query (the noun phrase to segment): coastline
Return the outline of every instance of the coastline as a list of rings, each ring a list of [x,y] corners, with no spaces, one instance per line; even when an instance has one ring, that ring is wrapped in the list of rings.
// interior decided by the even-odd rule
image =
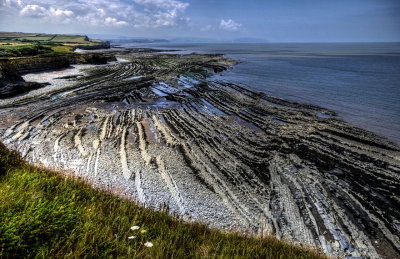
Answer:
[[[241,62],[231,70],[222,73],[217,79],[242,85],[254,91],[260,91],[272,96],[296,101],[300,103],[313,104],[336,112],[339,118],[353,125],[377,133],[400,146],[400,108],[397,101],[400,97],[398,89],[400,62],[400,43],[301,43],[229,44],[221,43],[217,44],[171,43],[169,44],[159,44],[137,45],[137,47],[151,47],[187,50],[181,53],[221,53]]]
[[[387,220],[394,222],[399,214],[393,214],[388,205],[398,212],[398,201],[394,198],[398,189],[399,148],[371,133],[330,117],[333,113],[325,109],[273,97],[248,90],[238,85],[207,79],[211,75],[234,65],[234,61],[218,55],[171,55],[124,50],[114,54],[131,61],[107,66],[96,67],[80,78],[71,78],[74,84],[33,97],[27,95],[20,100],[2,105],[0,132],[4,143],[10,148],[19,151],[29,162],[40,162],[51,168],[71,169],[94,184],[116,188],[126,195],[152,207],[159,207],[168,202],[172,212],[196,220],[201,220],[221,229],[274,233],[279,237],[298,242],[321,245],[328,254],[354,256],[370,254],[379,255],[385,250],[396,255],[400,246],[395,227],[387,224]],[[365,231],[361,225],[367,225],[374,233]],[[384,191],[387,181],[394,187]],[[379,235],[379,244],[373,239]],[[364,179],[357,179],[360,173]],[[361,222],[354,219],[354,214]]]

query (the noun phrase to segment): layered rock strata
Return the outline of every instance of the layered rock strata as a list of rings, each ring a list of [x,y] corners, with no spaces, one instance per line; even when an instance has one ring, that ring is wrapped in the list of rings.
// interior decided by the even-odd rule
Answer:
[[[33,91],[22,98],[10,98],[0,103],[0,139],[9,147],[20,152],[27,160],[57,169],[72,170],[97,186],[103,187],[152,207],[168,206],[171,212],[181,215],[188,220],[198,220],[217,228],[256,234],[273,234],[296,243],[320,246],[327,253],[334,256],[360,256],[368,258],[390,258],[399,256],[400,246],[400,148],[368,132],[351,126],[335,118],[332,112],[316,107],[293,102],[250,91],[238,85],[207,78],[214,73],[226,69],[235,62],[218,55],[166,55],[156,54],[135,56],[122,56],[127,62],[98,67],[88,71],[84,77],[72,78],[72,83],[38,94]]]

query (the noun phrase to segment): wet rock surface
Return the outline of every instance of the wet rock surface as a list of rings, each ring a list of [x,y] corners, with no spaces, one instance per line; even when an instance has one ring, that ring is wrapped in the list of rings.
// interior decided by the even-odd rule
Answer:
[[[335,119],[333,112],[309,105],[304,105],[254,92],[230,83],[207,79],[209,75],[228,68],[236,62],[218,55],[168,55],[120,50],[117,54],[122,62],[92,68],[79,77],[68,76],[70,83],[51,88],[47,91],[38,93],[33,91],[20,98],[9,98],[0,102],[0,139],[10,148],[19,151],[27,160],[56,169],[72,170],[95,185],[137,200],[147,206],[156,207],[169,206],[171,212],[181,214],[185,219],[201,221],[218,228],[256,234],[274,233],[279,237],[303,244],[315,244],[331,255],[373,258],[399,258],[400,244],[400,148],[373,134]]]

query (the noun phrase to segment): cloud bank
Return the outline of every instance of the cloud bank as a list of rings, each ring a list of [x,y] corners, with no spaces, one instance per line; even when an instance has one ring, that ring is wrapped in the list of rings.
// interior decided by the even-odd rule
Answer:
[[[62,0],[58,1],[52,0],[48,1],[40,0],[3,0],[0,9],[0,15],[4,12],[22,17],[29,18],[42,23],[63,24],[76,24],[90,26],[97,26],[120,27],[147,28],[177,27],[186,25],[190,18],[185,16],[185,12],[189,4],[178,0],[132,0],[127,2],[120,0],[80,0],[76,1]]]

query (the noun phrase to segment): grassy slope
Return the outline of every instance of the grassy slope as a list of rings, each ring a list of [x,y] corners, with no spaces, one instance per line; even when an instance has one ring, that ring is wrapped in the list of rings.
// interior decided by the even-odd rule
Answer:
[[[30,44],[12,45],[8,45],[0,46],[0,57],[5,58],[15,57],[34,56],[46,54],[52,54],[58,52],[51,49],[56,47],[43,45],[43,44],[32,43]],[[62,46],[56,46],[59,47],[64,47]]]
[[[179,257],[183,258],[202,257],[236,257],[259,258],[326,258],[318,253],[288,244],[272,237],[258,238],[250,238],[235,234],[226,234],[197,223],[188,224],[165,213],[146,209],[126,199],[122,199],[103,191],[94,189],[80,180],[66,179],[53,172],[28,165],[15,153],[10,151],[0,142],[0,257],[28,256],[53,257],[75,256],[102,257]],[[145,247],[144,243],[150,241],[155,245],[151,248]],[[139,230],[134,231],[129,228],[135,225],[141,226]],[[127,239],[133,235],[138,236],[134,239]]]

